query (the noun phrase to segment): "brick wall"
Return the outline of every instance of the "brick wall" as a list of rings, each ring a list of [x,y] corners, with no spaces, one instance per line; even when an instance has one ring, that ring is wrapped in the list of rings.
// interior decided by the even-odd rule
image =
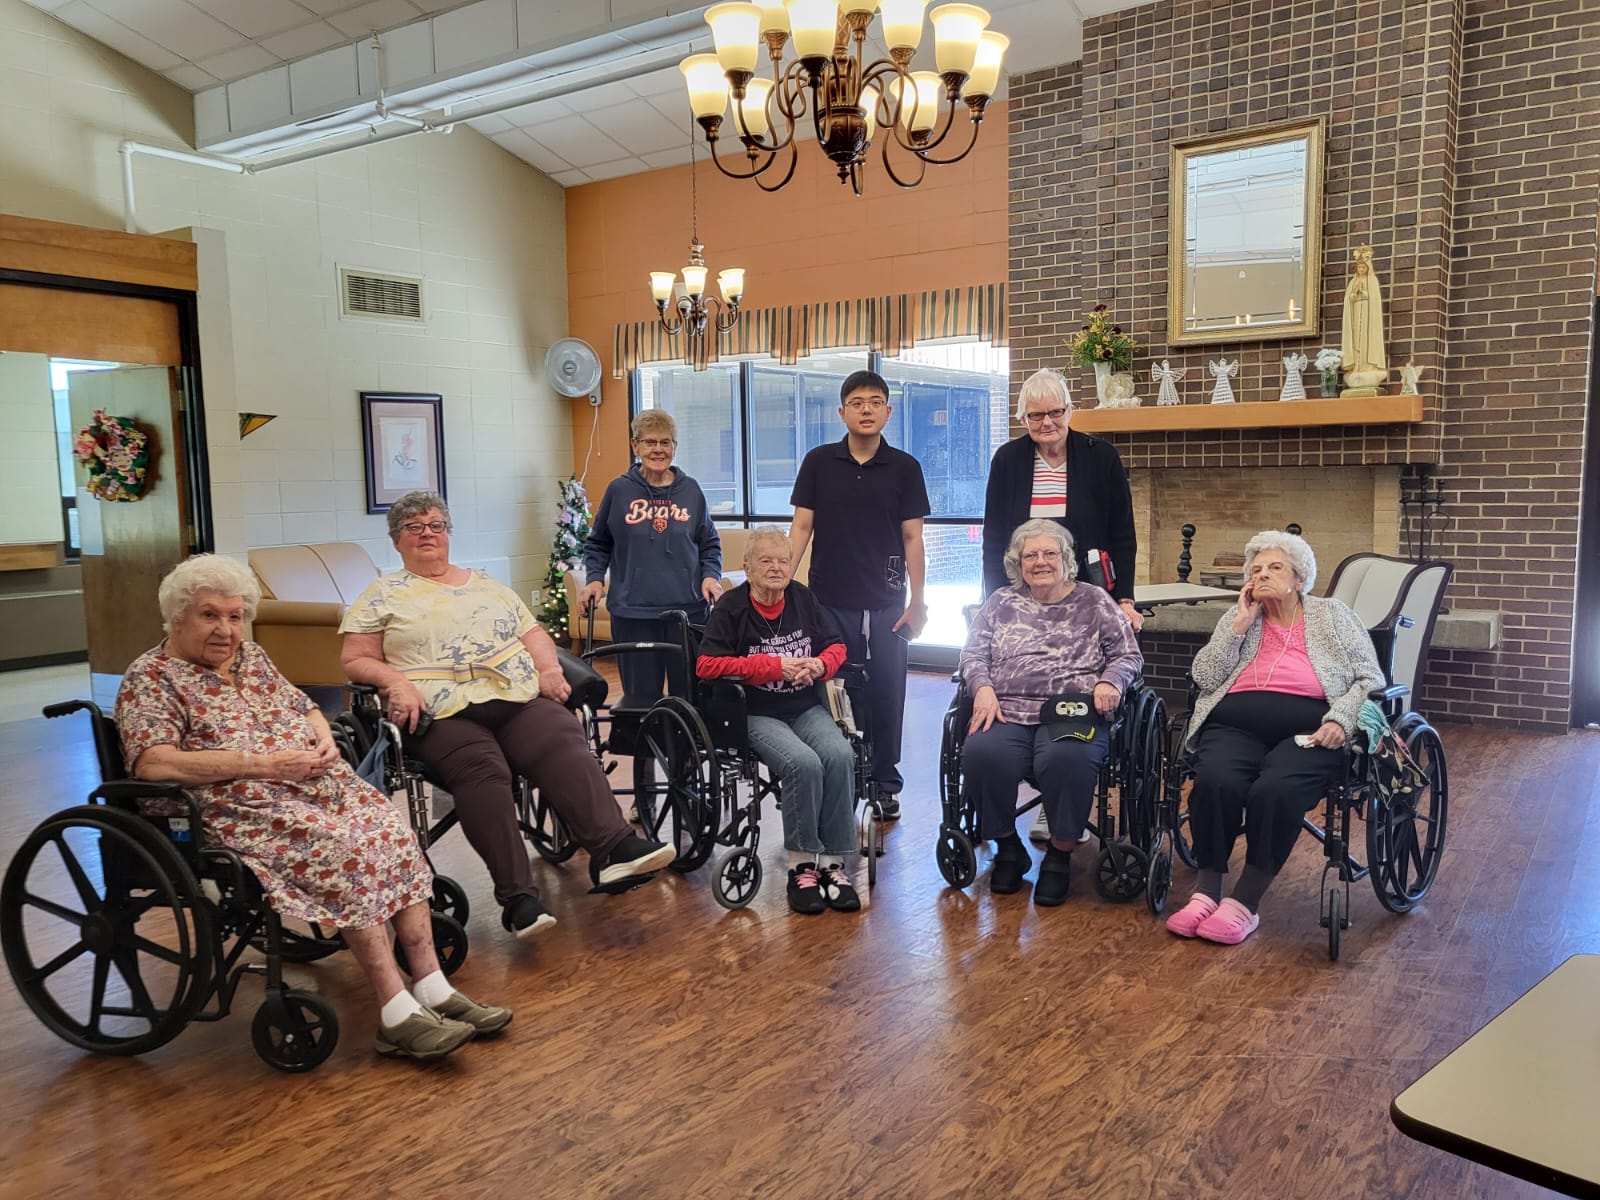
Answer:
[[[1370,242],[1384,287],[1390,363],[1412,359],[1424,367],[1425,421],[1418,426],[1111,436],[1130,467],[1223,469],[1437,463],[1452,521],[1436,552],[1458,564],[1450,604],[1506,611],[1505,640],[1499,652],[1436,654],[1428,697],[1440,715],[1564,729],[1568,719],[1573,589],[1585,377],[1600,204],[1600,0],[1293,0],[1191,0],[1150,5],[1086,24],[1083,61],[1011,80],[1010,240],[1012,374],[1017,382],[1042,365],[1065,366],[1066,343],[1097,301],[1149,347],[1135,364],[1143,393],[1151,359],[1187,366],[1186,401],[1204,402],[1205,358],[1239,358],[1239,398],[1275,397],[1284,353],[1335,343],[1353,247]],[[1180,348],[1166,345],[1167,175],[1172,142],[1319,115],[1327,118],[1320,338]],[[1079,397],[1093,385],[1087,371],[1067,368]],[[1304,521],[1308,538],[1318,544],[1316,520]],[[1536,582],[1520,582],[1531,558]]]

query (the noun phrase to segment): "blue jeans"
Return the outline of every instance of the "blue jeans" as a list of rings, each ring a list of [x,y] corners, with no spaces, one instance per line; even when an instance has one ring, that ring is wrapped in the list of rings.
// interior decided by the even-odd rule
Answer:
[[[781,790],[781,808],[786,849],[838,860],[858,850],[854,816],[855,757],[851,746],[830,715],[818,704],[788,720],[751,714],[748,719],[748,734],[752,749],[773,774]]]
[[[962,753],[963,786],[978,808],[980,838],[997,839],[1015,834],[1017,787],[1026,778],[1032,778],[1041,792],[1052,833],[1062,838],[1075,838],[1087,825],[1100,770],[1108,757],[1110,723],[1102,723],[1091,743],[1070,738],[1053,742],[1043,726],[997,722],[988,729],[967,735]]]

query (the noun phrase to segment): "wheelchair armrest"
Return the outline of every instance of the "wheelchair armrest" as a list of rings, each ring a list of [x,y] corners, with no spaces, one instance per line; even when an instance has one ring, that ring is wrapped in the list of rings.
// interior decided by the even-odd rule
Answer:
[[[606,702],[609,689],[606,679],[588,663],[567,651],[557,647],[557,655],[565,678],[572,691],[565,704],[571,710],[585,706],[596,710]]]
[[[1402,684],[1392,684],[1381,688],[1374,689],[1368,693],[1368,699],[1381,705],[1402,699],[1409,694],[1409,686]]]
[[[149,781],[133,779],[122,779],[102,782],[90,794],[90,799],[100,798],[115,806],[131,808],[137,801],[147,799],[165,799],[186,801],[197,810],[198,806],[178,783],[166,781]]]

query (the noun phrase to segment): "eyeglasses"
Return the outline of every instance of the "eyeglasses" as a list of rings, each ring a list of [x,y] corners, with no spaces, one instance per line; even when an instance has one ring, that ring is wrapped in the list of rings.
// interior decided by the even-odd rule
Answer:
[[[418,537],[425,531],[437,534],[445,532],[449,527],[447,523],[441,520],[436,520],[429,522],[413,522],[405,523],[401,527],[405,532]]]
[[[636,443],[639,447],[647,449],[670,449],[676,444],[674,439],[666,438],[668,439],[636,439]]]
[[[844,407],[854,412],[871,411],[876,412],[888,408],[887,401],[879,399],[869,399],[867,400],[852,400],[845,403]]]
[[[1028,412],[1024,414],[1023,418],[1026,423],[1032,425],[1042,424],[1047,419],[1053,423],[1060,424],[1069,411],[1065,408],[1058,407],[1039,412]]]
[[[1020,556],[1021,561],[1027,563],[1043,561],[1048,562],[1059,560],[1063,557],[1060,550],[1040,550],[1024,552]]]

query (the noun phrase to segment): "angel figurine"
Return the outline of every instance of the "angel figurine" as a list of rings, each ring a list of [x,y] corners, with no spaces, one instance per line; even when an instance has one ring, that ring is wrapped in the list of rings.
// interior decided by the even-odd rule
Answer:
[[[1399,368],[1402,380],[1400,395],[1419,395],[1418,385],[1423,369],[1408,361]]]
[[[1216,381],[1209,403],[1216,404],[1234,403],[1236,399],[1231,389],[1230,378],[1237,374],[1238,362],[1230,362],[1224,359],[1210,361],[1209,368]]]
[[[1285,369],[1285,379],[1278,398],[1281,401],[1303,400],[1307,398],[1301,373],[1309,364],[1309,360],[1305,354],[1296,352],[1283,357],[1282,362]]]
[[[1157,406],[1179,405],[1181,401],[1175,385],[1185,376],[1187,368],[1172,368],[1168,359],[1162,359],[1160,366],[1151,368],[1151,380],[1158,384]]]

